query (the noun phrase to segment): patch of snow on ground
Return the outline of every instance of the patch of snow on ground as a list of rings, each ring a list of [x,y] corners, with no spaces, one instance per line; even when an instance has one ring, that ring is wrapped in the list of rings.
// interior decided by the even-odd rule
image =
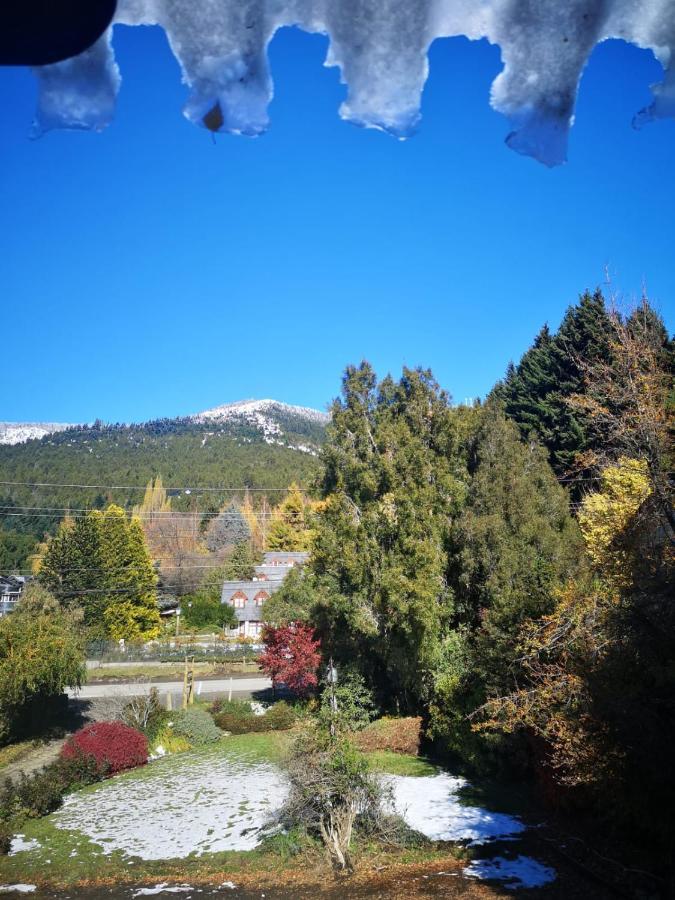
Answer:
[[[18,883],[16,884],[0,885],[0,893],[33,893],[36,889],[36,885]]]
[[[510,889],[540,887],[555,880],[556,875],[553,869],[547,867],[531,858],[519,855],[516,859],[508,860],[503,857],[496,857],[492,859],[476,860],[463,870],[465,876],[474,878],[498,880],[504,882],[504,887]]]
[[[458,798],[458,791],[467,784],[465,779],[445,773],[430,777],[390,776],[386,780],[392,786],[395,806],[408,825],[432,840],[455,841],[470,841],[475,845],[525,831],[523,823],[513,816],[488,811],[479,807],[462,805]]]
[[[142,888],[135,890],[131,897],[148,896],[157,895],[163,893],[181,893],[193,891],[195,889],[189,885],[170,885],[166,882],[155,885],[153,888]]]
[[[26,840],[24,834],[16,834],[11,843],[9,854],[11,856],[21,852],[28,851],[40,848],[40,843],[35,839]]]
[[[76,793],[66,798],[64,805],[52,818],[58,828],[80,830],[108,853],[119,850],[129,855],[148,860],[176,858],[228,850],[251,850],[260,843],[260,830],[285,800],[287,789],[281,774],[271,765],[244,760],[232,760],[213,753],[205,756],[189,754],[165,758],[154,763],[139,776],[122,776],[104,783],[92,793]]]

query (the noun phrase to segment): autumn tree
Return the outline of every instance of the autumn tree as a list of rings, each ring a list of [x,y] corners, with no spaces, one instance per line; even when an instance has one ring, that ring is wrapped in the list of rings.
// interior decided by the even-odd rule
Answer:
[[[271,509],[266,496],[259,497],[258,502],[254,505],[250,491],[246,489],[241,506],[241,512],[249,528],[251,545],[255,552],[260,553],[267,547],[267,541],[268,524],[271,517]]]
[[[133,507],[133,516],[138,519],[143,529],[152,559],[157,562],[162,589],[179,597],[196,589],[199,583],[206,553],[201,541],[199,513],[188,510],[174,510],[160,476],[148,481],[142,503]]]
[[[288,493],[279,505],[273,510],[267,533],[266,544],[267,550],[274,551],[304,551],[309,549],[311,534],[310,519],[311,503],[303,494],[297,484],[292,483],[289,488]]]
[[[613,309],[610,315],[611,331],[611,356],[609,360],[578,358],[577,363],[583,375],[583,390],[569,398],[569,407],[583,412],[594,438],[593,445],[582,457],[585,466],[594,468],[596,473],[617,460],[620,456],[645,462],[656,504],[654,508],[671,539],[675,538],[675,515],[673,501],[673,437],[675,426],[675,345],[668,335],[662,322],[644,299],[642,304],[627,317]]]
[[[625,825],[667,857],[673,847],[662,837],[675,827],[672,811],[675,800],[675,770],[671,749],[675,736],[675,613],[672,602],[674,582],[672,545],[657,513],[646,461],[622,458],[602,471],[597,491],[588,493],[578,515],[593,571],[587,576],[573,579],[558,592],[555,608],[542,618],[524,622],[520,637],[518,664],[514,668],[514,691],[490,699],[474,716],[474,728],[494,732],[524,732],[534,736],[538,763],[547,780],[563,789],[582,790],[605,810],[610,809],[615,821]]]
[[[313,628],[307,625],[294,623],[277,627],[265,626],[262,637],[265,648],[259,659],[261,669],[271,678],[275,690],[281,683],[298,696],[305,697],[317,686],[318,680],[317,674],[321,658],[319,640],[315,638]]]

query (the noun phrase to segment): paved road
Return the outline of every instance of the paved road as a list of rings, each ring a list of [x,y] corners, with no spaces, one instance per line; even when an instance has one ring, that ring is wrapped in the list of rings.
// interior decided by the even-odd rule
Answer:
[[[183,681],[144,683],[86,684],[78,691],[68,691],[71,698],[90,699],[119,696],[132,696],[150,692],[151,687],[157,688],[160,695],[170,694],[181,694],[183,689]],[[249,694],[271,688],[271,680],[265,677],[257,676],[214,679],[195,679],[195,686],[196,694],[219,694],[228,693],[231,684],[234,695]]]

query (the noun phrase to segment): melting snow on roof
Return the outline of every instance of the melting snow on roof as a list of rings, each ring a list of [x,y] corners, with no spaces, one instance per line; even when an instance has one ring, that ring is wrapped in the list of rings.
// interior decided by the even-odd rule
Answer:
[[[119,0],[115,21],[127,25],[159,25],[165,30],[190,92],[183,112],[189,120],[213,130],[254,136],[268,128],[268,108],[273,92],[266,47],[279,27],[296,25],[308,32],[328,34],[330,42],[326,65],[339,67],[349,92],[339,111],[342,118],[362,126],[384,130],[401,139],[411,135],[419,122],[421,93],[428,74],[427,52],[434,38],[464,35],[473,40],[484,38],[500,46],[504,67],[492,85],[491,104],[513,123],[507,145],[552,166],[564,161],[580,76],[595,45],[608,38],[620,38],[652,51],[665,69],[665,80],[653,88],[654,102],[635,116],[636,127],[652,119],[675,116],[675,0],[608,0],[592,4],[584,0],[541,0],[537,3],[520,0],[250,0],[193,0],[189,4],[168,0]],[[56,127],[103,129],[112,119],[121,77],[113,55],[111,28],[92,48],[75,58],[36,70],[40,82],[36,134]]]

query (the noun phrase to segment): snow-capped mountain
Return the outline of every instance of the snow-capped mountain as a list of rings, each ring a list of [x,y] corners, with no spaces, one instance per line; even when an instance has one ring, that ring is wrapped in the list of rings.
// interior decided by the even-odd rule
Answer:
[[[197,422],[222,421],[242,419],[259,426],[264,432],[278,433],[278,424],[275,420],[280,416],[293,416],[320,424],[326,424],[329,418],[327,414],[312,408],[291,405],[270,399],[261,400],[246,400],[220,405],[196,414],[190,417]]]
[[[212,426],[215,430],[244,428],[257,431],[267,443],[279,443],[309,452],[309,448],[295,441],[291,443],[282,439],[288,434],[305,435],[314,439],[329,419],[327,414],[311,408],[291,405],[270,399],[247,400],[220,405],[183,418],[176,418],[176,422],[191,422],[199,426]],[[0,422],[0,444],[19,444],[62,431],[75,426],[63,423],[18,423]],[[129,428],[139,428],[130,424]]]
[[[0,422],[0,444],[12,445],[26,442],[30,440],[42,438],[47,435],[63,431],[72,426],[65,423],[22,423]]]
[[[315,454],[316,428],[322,429],[329,419],[328,415],[312,408],[291,405],[270,399],[240,401],[214,407],[189,417],[192,422],[207,425],[212,425],[216,428],[242,426],[254,429],[260,433],[264,441],[269,444],[277,444],[308,453]],[[307,434],[308,442],[288,439],[289,434]]]

